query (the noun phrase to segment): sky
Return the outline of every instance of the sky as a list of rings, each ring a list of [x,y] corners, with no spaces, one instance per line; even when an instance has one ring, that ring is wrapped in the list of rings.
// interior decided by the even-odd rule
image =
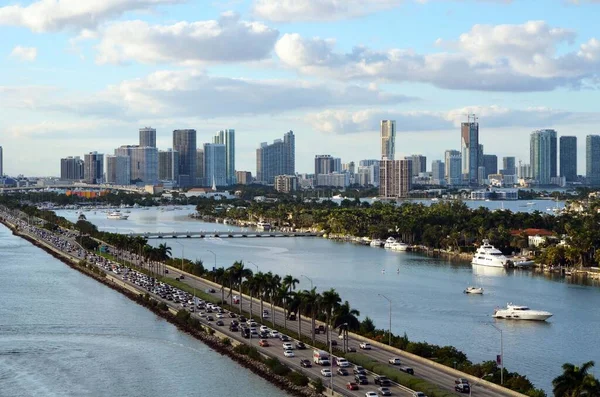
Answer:
[[[529,163],[529,133],[535,129],[554,128],[561,135],[578,136],[578,173],[585,174],[585,135],[600,134],[600,33],[597,22],[600,0],[84,0],[0,0],[0,144],[4,149],[4,172],[10,175],[59,176],[60,158],[94,151],[110,154],[122,144],[137,144],[139,127],[151,126],[157,129],[157,144],[162,150],[171,147],[173,129],[196,128],[199,144],[210,141],[217,130],[228,128],[236,129],[236,170],[256,171],[255,149],[293,129],[296,136],[296,172],[312,172],[315,154],[330,154],[346,162],[379,157],[379,120],[397,120],[396,158],[411,154],[426,154],[428,163],[443,158],[443,150],[460,148],[459,124],[471,113],[479,117],[481,142],[487,155],[514,156]]]

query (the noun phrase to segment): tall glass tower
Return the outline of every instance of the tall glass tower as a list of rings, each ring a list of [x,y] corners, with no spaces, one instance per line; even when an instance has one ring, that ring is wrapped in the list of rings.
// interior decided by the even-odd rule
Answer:
[[[196,184],[197,157],[196,130],[192,129],[186,129],[182,130],[173,130],[173,149],[179,153],[179,187],[190,187]]]

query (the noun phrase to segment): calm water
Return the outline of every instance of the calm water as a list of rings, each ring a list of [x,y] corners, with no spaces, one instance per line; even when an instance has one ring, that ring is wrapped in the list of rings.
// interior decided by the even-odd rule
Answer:
[[[242,395],[251,390],[253,395],[274,397],[286,395],[254,374],[181,332],[170,324],[116,292],[80,274],[22,239],[12,236],[4,226],[0,225],[0,320],[0,396],[18,397],[23,396],[193,396]]]
[[[564,362],[580,363],[600,359],[600,346],[595,340],[600,322],[600,288],[569,283],[562,279],[550,279],[521,271],[508,272],[479,268],[476,275],[470,265],[462,265],[415,254],[391,252],[381,249],[336,242],[318,238],[225,239],[202,239],[153,240],[155,244],[166,242],[178,257],[184,248],[186,258],[202,259],[207,267],[213,266],[214,258],[207,250],[216,252],[218,266],[229,266],[236,260],[244,260],[249,268],[255,269],[248,261],[256,263],[262,271],[272,271],[282,275],[291,274],[301,280],[300,288],[310,288],[310,282],[300,275],[310,276],[319,290],[334,288],[356,308],[373,319],[378,327],[388,328],[388,303],[376,294],[386,294],[393,302],[393,329],[395,333],[407,332],[410,339],[440,344],[450,344],[466,352],[473,361],[494,360],[500,349],[500,334],[488,324],[493,323],[503,330],[506,367],[525,374],[538,386],[550,391],[552,378],[558,375]],[[105,214],[86,212],[89,220],[108,230],[118,227],[120,232],[157,230],[170,231],[232,229],[230,225],[208,224],[187,218],[192,209],[170,212],[133,210],[128,221],[108,221]],[[555,314],[547,323],[495,321],[491,318],[494,308],[512,302],[551,312]],[[471,283],[485,287],[485,296],[471,296],[461,292]],[[78,216],[74,211],[58,212],[73,220]]]

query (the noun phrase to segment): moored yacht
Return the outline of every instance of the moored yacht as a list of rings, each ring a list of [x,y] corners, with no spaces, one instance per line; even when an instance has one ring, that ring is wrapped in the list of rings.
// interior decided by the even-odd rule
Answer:
[[[489,243],[489,240],[483,239],[483,244],[479,247],[474,256],[472,261],[472,265],[478,265],[483,266],[504,268],[509,266],[510,262],[506,256],[499,250]]]
[[[126,220],[128,219],[128,215],[126,215],[122,214],[119,210],[114,210],[116,211],[111,212],[107,215],[107,219],[120,220]]]
[[[408,247],[408,244],[401,242],[396,242],[391,245],[390,249],[394,251],[407,251]]]
[[[375,239],[370,242],[370,246],[375,247],[381,247],[384,243],[383,241],[378,239]]]
[[[505,309],[496,308],[493,317],[495,318],[499,318],[515,320],[525,320],[540,321],[544,321],[551,317],[553,314],[549,312],[545,311],[533,310],[526,306],[520,306],[511,304],[513,303],[508,303]]]
[[[471,294],[483,294],[483,288],[481,287],[468,286],[464,291],[464,293]]]
[[[271,227],[270,223],[261,221],[257,223],[257,229],[260,231],[270,231],[271,229]]]
[[[391,237],[388,237],[384,244],[384,248],[390,249],[394,243],[395,244],[397,242],[395,238]]]

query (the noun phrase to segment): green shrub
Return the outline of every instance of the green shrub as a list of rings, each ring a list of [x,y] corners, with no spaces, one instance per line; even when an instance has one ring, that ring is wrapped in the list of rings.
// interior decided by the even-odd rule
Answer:
[[[231,339],[227,337],[225,337],[221,339],[221,341],[223,344],[223,345],[227,346],[231,346],[232,344]]]
[[[321,378],[318,378],[312,382],[312,384],[314,388],[317,393],[323,393],[324,389],[325,391],[325,386],[324,386]]]
[[[309,383],[309,378],[302,373],[294,371],[290,371],[292,372],[288,373],[287,377],[293,384],[297,386],[304,387],[308,385]]]

